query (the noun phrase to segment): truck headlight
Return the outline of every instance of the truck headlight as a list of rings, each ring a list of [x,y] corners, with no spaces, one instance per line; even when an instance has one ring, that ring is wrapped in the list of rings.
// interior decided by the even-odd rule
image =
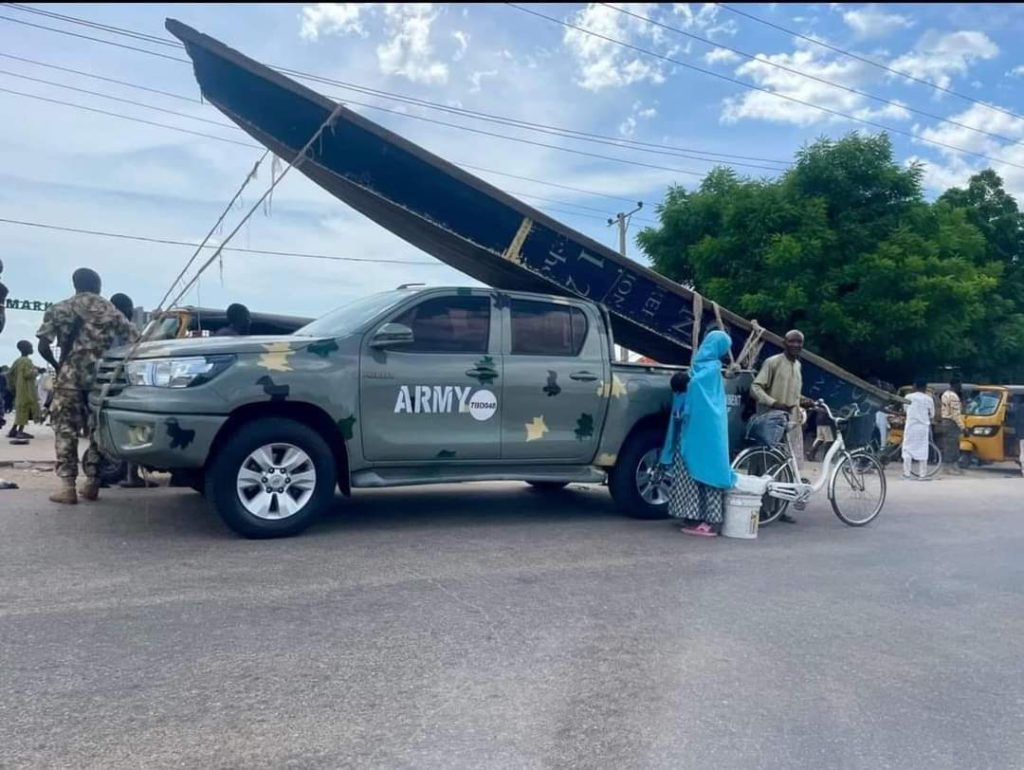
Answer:
[[[125,367],[128,384],[135,386],[147,386],[169,388],[185,388],[205,383],[227,368],[234,360],[234,356],[191,356],[189,357],[148,359],[131,361]]]
[[[998,426],[974,426],[971,431],[972,435],[982,437],[990,437],[995,435],[998,430]]]

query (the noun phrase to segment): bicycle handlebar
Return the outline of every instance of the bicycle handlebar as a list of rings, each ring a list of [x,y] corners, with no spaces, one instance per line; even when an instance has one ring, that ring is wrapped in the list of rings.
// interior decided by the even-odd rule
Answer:
[[[859,405],[855,403],[841,409],[839,415],[835,414],[824,400],[819,399],[814,403],[814,407],[824,410],[830,419],[837,424],[842,422],[844,423],[864,415],[866,412],[861,410]]]

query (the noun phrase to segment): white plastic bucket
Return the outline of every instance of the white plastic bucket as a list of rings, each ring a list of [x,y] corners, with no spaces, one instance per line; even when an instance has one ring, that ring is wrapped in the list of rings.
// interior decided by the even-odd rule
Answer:
[[[726,492],[724,520],[721,534],[726,537],[741,539],[755,539],[757,534],[761,504],[767,486],[768,478],[739,474],[736,485]]]

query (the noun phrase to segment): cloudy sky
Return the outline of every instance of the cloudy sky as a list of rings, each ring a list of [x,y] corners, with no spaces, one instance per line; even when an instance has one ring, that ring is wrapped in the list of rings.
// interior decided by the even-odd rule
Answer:
[[[972,172],[993,163],[1016,193],[1024,196],[1024,58],[1019,51],[1024,9],[1014,5],[763,4],[729,8],[712,4],[630,4],[630,16],[610,5],[468,5],[322,3],[306,5],[37,5],[0,9],[0,219],[184,242],[201,240],[261,153],[214,108],[198,102],[198,89],[182,51],[161,43],[164,17],[175,17],[263,62],[341,81],[343,85],[314,87],[533,204],[600,241],[616,245],[605,218],[643,200],[632,231],[650,222],[667,184],[693,185],[717,162],[757,177],[778,174],[802,144],[819,136],[891,127],[900,159],[925,161],[930,193],[963,181]],[[231,243],[237,248],[380,260],[369,263],[230,252],[183,302],[217,306],[241,300],[257,311],[317,315],[353,297],[406,282],[467,283],[467,279],[362,218],[297,174],[277,187],[269,212],[260,211]],[[154,306],[193,251],[187,245],[162,245],[2,222],[4,279],[15,298],[54,301],[69,295],[71,270],[87,264],[103,273],[106,294],[124,290],[143,306]],[[9,310],[0,360],[13,359],[16,339],[33,337],[41,314]],[[271,180],[267,164],[243,195],[246,210]],[[227,233],[244,211],[238,208],[226,222]]]

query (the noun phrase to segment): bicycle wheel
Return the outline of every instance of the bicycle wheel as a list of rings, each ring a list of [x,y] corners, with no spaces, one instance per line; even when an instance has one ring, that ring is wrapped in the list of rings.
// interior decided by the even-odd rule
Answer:
[[[926,470],[925,478],[931,478],[938,474],[941,469],[943,461],[943,456],[940,449],[934,441],[930,439],[929,441],[928,464]]]
[[[848,454],[842,458],[833,473],[829,482],[828,495],[834,512],[839,519],[849,526],[863,526],[875,519],[883,508],[886,496],[886,480],[884,472],[877,459],[866,453]]]
[[[769,476],[775,481],[792,483],[795,479],[785,456],[779,451],[766,447],[758,447],[744,449],[734,460],[732,466],[734,470],[753,476]],[[783,501],[765,494],[763,498],[759,516],[759,524],[763,526],[772,523],[782,515],[789,505],[788,501]]]

